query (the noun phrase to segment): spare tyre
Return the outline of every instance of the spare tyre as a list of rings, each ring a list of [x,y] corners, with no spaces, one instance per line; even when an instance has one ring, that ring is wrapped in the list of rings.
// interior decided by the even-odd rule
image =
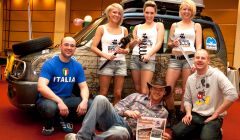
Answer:
[[[18,43],[12,45],[12,47],[14,54],[23,56],[24,55],[30,54],[35,52],[40,51],[51,46],[53,43],[50,37],[39,37],[41,38],[37,38],[30,40]]]

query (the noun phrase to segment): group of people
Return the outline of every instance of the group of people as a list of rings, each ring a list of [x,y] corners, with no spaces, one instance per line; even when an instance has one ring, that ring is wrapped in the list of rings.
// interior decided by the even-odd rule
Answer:
[[[116,3],[110,5],[106,8],[105,13],[108,19],[107,23],[98,27],[92,43],[91,50],[100,56],[99,68],[105,63],[105,61],[110,60],[108,64],[98,71],[100,89],[99,94],[93,100],[89,99],[89,91],[83,69],[81,64],[72,57],[76,48],[76,41],[71,37],[66,37],[62,39],[60,47],[61,53],[46,61],[43,66],[38,81],[39,98],[36,103],[37,107],[43,119],[43,124],[42,135],[51,135],[54,131],[54,125],[60,125],[65,132],[70,133],[65,136],[65,140],[75,140],[110,139],[128,140],[135,139],[137,119],[142,116],[164,118],[168,118],[170,122],[176,117],[173,94],[173,90],[180,75],[182,75],[182,82],[184,94],[182,99],[181,110],[185,115],[180,122],[175,125],[172,124],[172,134],[164,132],[162,137],[167,140],[174,139],[187,139],[192,131],[199,130],[201,139],[222,139],[221,128],[225,112],[238,97],[236,90],[223,73],[216,68],[209,66],[210,59],[207,50],[201,49],[202,43],[202,33],[201,24],[192,22],[192,19],[196,13],[196,7],[194,2],[190,0],[184,0],[181,4],[179,10],[179,14],[182,20],[172,24],[169,35],[168,46],[172,48],[172,53],[170,57],[166,78],[166,84],[160,83],[152,82],[156,64],[155,57],[156,53],[162,46],[165,31],[163,23],[154,21],[154,18],[157,13],[157,6],[154,1],[145,1],[143,9],[145,19],[145,23],[136,25],[133,31],[133,39],[124,47],[120,46],[121,39],[129,34],[126,27],[121,26],[123,19],[123,9],[121,5]],[[124,83],[124,78],[127,74],[127,67],[125,55],[131,52],[130,67],[133,81],[136,92],[121,100],[121,95]],[[76,134],[72,133],[74,129],[73,128],[72,118],[84,117],[81,129]],[[112,105],[106,97],[112,78],[114,85],[113,91],[114,97],[114,101]],[[72,94],[73,87],[76,82],[80,89],[80,97],[77,97]],[[96,135],[95,130],[96,124],[103,132]],[[101,50],[97,47],[100,42],[102,47]],[[217,82],[210,83],[213,80]]]

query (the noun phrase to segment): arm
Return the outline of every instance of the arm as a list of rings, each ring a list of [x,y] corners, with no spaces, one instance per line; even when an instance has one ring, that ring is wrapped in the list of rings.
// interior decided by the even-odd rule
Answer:
[[[60,97],[59,97],[48,87],[49,81],[48,79],[41,77],[39,77],[38,82],[38,90],[42,96],[57,103],[59,110],[60,110],[60,114],[63,116],[67,116],[69,112],[68,109],[68,108],[64,103]]]
[[[130,51],[129,47],[129,43],[125,46],[123,47],[125,48],[121,48],[119,47],[116,52],[116,53],[121,54],[128,54]],[[124,27],[124,36],[125,38],[128,34],[128,32],[127,28]]]
[[[132,35],[133,33],[133,38],[131,42],[129,44],[129,48],[131,49],[135,48],[133,47],[136,46],[136,45],[141,43],[141,41],[137,36],[137,30],[139,25],[136,25],[134,28],[133,32]]]
[[[191,95],[190,84],[189,84],[190,82],[189,77],[186,83],[185,91],[184,96],[184,105],[186,113],[186,115],[182,118],[182,122],[187,125],[190,125],[192,118],[191,112],[192,110],[192,102]]]
[[[115,58],[111,56],[113,55],[111,55],[104,53],[97,47],[100,42],[104,32],[103,27],[103,25],[102,25],[98,27],[96,31],[95,36],[94,36],[91,48],[90,48],[92,52],[96,53],[97,55],[105,58],[109,60],[111,60]]]
[[[207,123],[217,118],[218,118],[218,116],[227,110],[233,103],[234,102],[227,99],[224,99],[223,103],[219,106],[213,114],[213,115],[206,119],[205,122],[206,123]]]
[[[198,50],[202,48],[202,29],[200,24],[199,23],[195,23],[195,27],[196,39],[196,50]]]
[[[116,111],[119,115],[123,116],[125,115],[124,112],[128,110],[131,110],[131,108],[130,108],[132,103],[133,103],[135,99],[139,94],[138,93],[134,93],[129,95],[128,96],[121,100],[117,103],[116,103],[114,107]]]
[[[217,81],[220,89],[224,95],[223,95],[224,97],[223,102],[207,120],[205,121],[206,123],[217,118],[218,118],[219,115],[226,111],[227,111],[228,108],[232,105],[234,101],[238,99],[238,95],[235,88],[225,75],[221,72],[220,71],[217,73],[218,77]]]
[[[78,115],[82,115],[86,113],[88,105],[89,93],[89,89],[86,82],[82,82],[78,84],[80,91],[81,92],[80,95],[82,99],[81,103],[78,105],[77,111]]]
[[[168,40],[168,46],[169,48],[173,48],[179,45],[178,42],[179,44],[178,40],[174,38],[174,35],[176,23],[173,23],[171,26],[169,35]]]
[[[148,61],[150,57],[156,53],[161,47],[163,42],[164,36],[164,31],[165,31],[163,23],[157,23],[157,41],[155,47],[152,48],[154,49],[152,49],[146,54],[147,58],[146,57],[147,61]]]

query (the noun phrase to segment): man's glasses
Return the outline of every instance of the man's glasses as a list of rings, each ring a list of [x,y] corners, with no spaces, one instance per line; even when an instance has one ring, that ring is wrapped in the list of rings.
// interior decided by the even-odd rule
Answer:
[[[76,47],[76,45],[74,44],[67,43],[63,43],[64,46]]]

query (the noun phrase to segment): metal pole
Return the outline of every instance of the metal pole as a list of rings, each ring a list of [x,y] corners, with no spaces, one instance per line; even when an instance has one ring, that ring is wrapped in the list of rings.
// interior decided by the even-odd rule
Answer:
[[[33,39],[32,38],[32,25],[31,18],[31,14],[30,1],[32,0],[28,0],[28,28],[29,36],[29,40]]]

